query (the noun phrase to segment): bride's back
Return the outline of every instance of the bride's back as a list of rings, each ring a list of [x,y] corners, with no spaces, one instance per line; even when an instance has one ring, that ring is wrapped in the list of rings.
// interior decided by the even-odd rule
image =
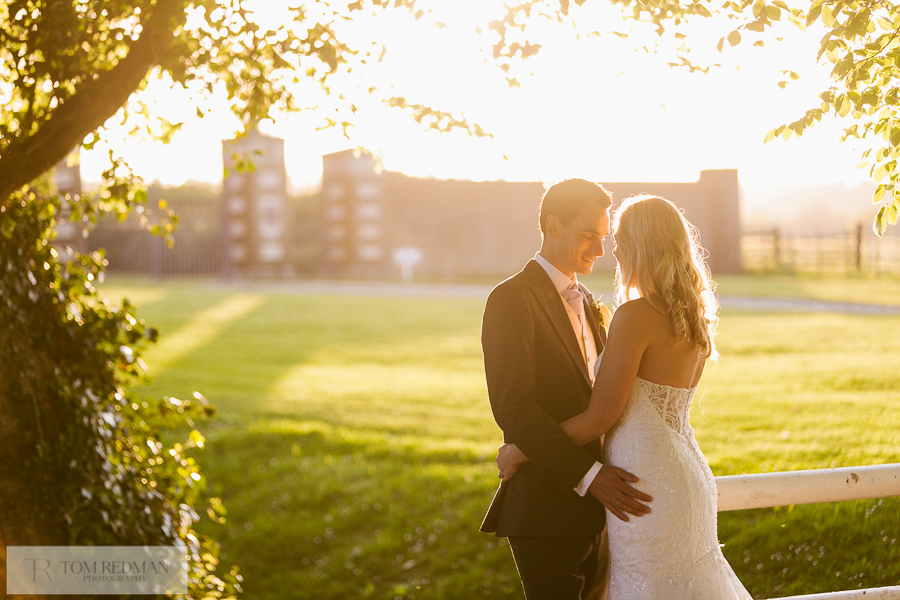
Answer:
[[[622,305],[617,309],[632,312],[635,318],[628,321],[641,323],[644,335],[649,336],[650,342],[643,354],[637,375],[643,379],[656,383],[682,388],[692,388],[696,386],[702,374],[705,362],[700,345],[690,340],[680,340],[676,337],[670,316],[657,310],[642,297]]]

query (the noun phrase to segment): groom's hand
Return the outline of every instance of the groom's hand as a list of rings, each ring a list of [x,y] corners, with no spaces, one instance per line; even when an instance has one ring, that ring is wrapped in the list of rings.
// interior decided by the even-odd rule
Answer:
[[[622,469],[604,464],[589,488],[590,493],[596,498],[611,512],[622,521],[630,521],[626,513],[637,516],[642,516],[650,512],[650,508],[641,502],[651,502],[653,498],[630,486],[627,482],[636,483],[639,478]]]

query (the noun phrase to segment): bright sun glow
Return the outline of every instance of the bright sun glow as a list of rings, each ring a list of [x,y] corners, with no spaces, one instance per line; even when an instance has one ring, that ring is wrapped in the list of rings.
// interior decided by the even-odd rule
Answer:
[[[412,175],[483,180],[554,180],[575,175],[601,181],[693,181],[703,169],[737,168],[742,182],[761,185],[842,181],[851,185],[868,179],[866,172],[855,169],[859,155],[852,145],[839,143],[841,122],[829,117],[799,139],[762,144],[767,130],[796,119],[817,103],[817,94],[829,86],[828,69],[814,62],[820,32],[783,29],[784,41],[762,49],[742,45],[717,53],[714,46],[728,24],[699,22],[688,38],[699,59],[723,64],[703,76],[665,65],[675,58],[670,44],[638,26],[627,41],[613,35],[589,35],[602,22],[601,33],[632,28],[610,3],[594,2],[580,8],[576,18],[581,27],[548,23],[536,32],[543,49],[514,73],[521,87],[508,86],[501,71],[487,64],[480,49],[491,42],[474,31],[502,12],[502,3],[479,0],[427,3],[444,27],[435,27],[399,11],[379,11],[376,17],[359,11],[355,21],[341,25],[341,33],[349,43],[367,47],[372,40],[385,40],[389,47],[371,82],[382,87],[393,83],[392,94],[462,113],[494,135],[493,139],[476,139],[460,133],[440,135],[425,131],[407,117],[375,102],[361,103],[349,141],[337,130],[316,131],[322,117],[311,112],[279,116],[275,125],[264,123],[263,130],[286,139],[287,173],[295,185],[315,185],[321,175],[321,155],[359,145],[377,152],[387,168]],[[204,104],[209,116],[198,120],[188,92],[168,90],[164,82],[153,81],[146,94],[163,115],[185,124],[169,146],[125,139],[115,145],[144,179],[175,183],[193,180],[220,181],[222,173],[221,140],[232,137],[239,127],[223,97]],[[252,8],[263,27],[276,25],[289,17],[283,1],[259,0]],[[94,180],[106,156],[99,152],[83,155],[84,177]],[[802,75],[781,90],[777,85],[788,68]],[[662,43],[662,55],[634,51],[635,47]]]

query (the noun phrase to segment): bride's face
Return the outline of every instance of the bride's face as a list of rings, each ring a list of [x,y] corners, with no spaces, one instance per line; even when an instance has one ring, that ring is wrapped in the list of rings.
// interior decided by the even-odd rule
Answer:
[[[633,275],[628,267],[628,264],[625,260],[624,253],[620,248],[614,237],[613,242],[613,248],[612,252],[616,260],[619,271],[623,276],[628,276],[630,281],[635,277]],[[627,282],[621,282],[624,284],[628,283],[629,285],[631,281]]]
[[[635,270],[636,266],[635,262],[629,260],[624,251],[614,239],[614,243],[612,252],[616,259],[618,272],[621,279],[619,283],[622,289],[627,290],[627,297],[631,300],[642,296],[637,284],[637,279]]]

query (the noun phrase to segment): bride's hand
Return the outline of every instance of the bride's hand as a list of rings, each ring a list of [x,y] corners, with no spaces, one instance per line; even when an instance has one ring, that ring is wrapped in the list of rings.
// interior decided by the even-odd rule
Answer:
[[[529,460],[515,444],[503,444],[499,449],[498,455],[496,460],[499,470],[499,476],[502,482],[510,480],[516,473],[521,465]]]

